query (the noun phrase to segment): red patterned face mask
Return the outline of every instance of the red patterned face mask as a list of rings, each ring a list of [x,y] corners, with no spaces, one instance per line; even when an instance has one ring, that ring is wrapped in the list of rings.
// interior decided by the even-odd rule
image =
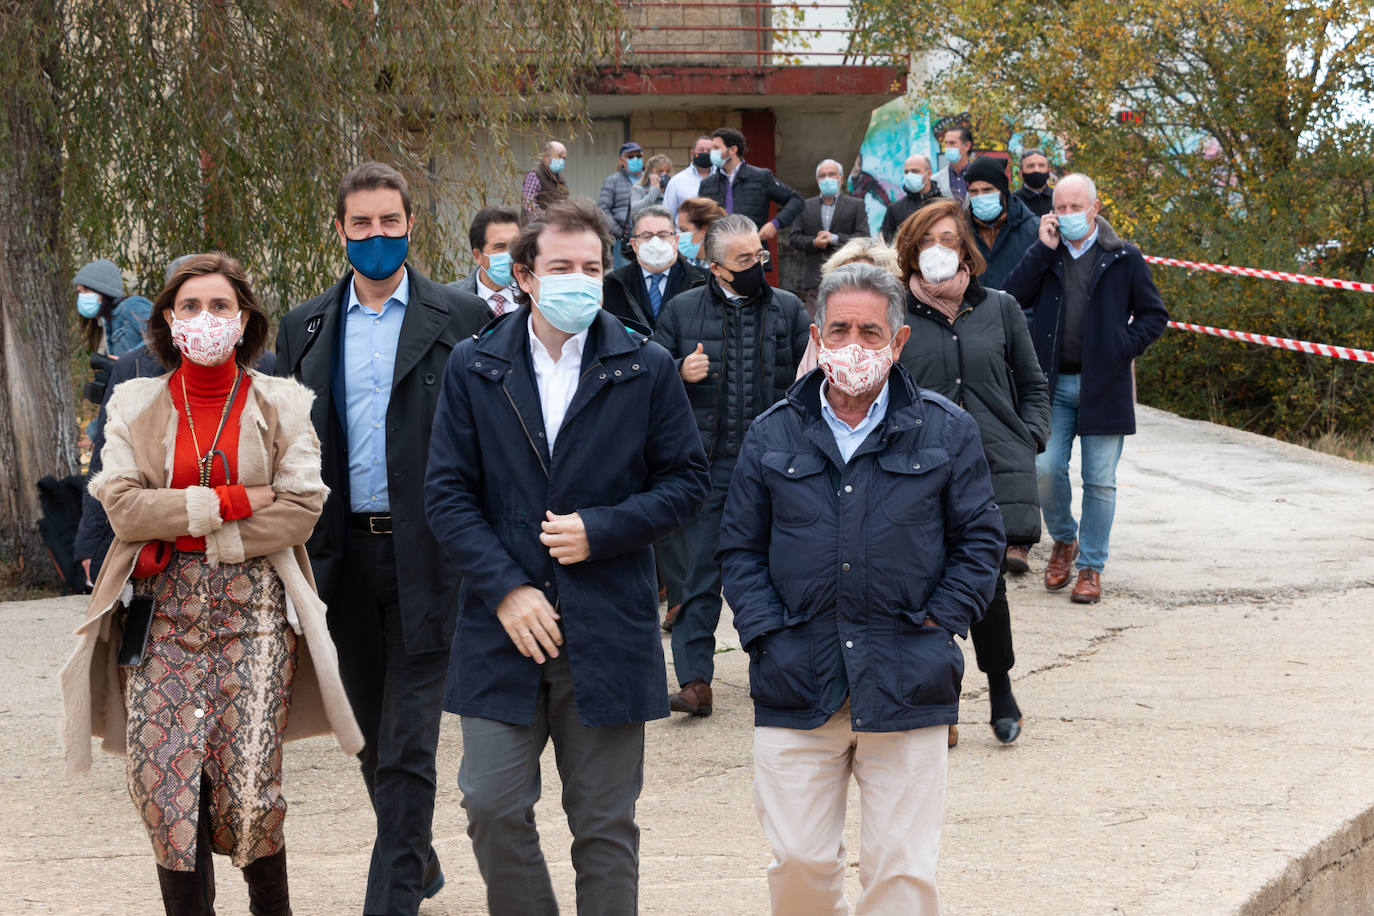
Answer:
[[[194,319],[186,320],[173,318],[170,329],[173,342],[185,357],[193,362],[205,366],[214,366],[223,363],[232,353],[242,336],[243,330],[239,316],[227,317],[215,316],[206,311],[201,311]]]
[[[879,350],[869,350],[856,343],[836,349],[820,347],[817,358],[827,380],[840,391],[852,397],[857,397],[876,388],[886,380],[892,366],[891,342]]]

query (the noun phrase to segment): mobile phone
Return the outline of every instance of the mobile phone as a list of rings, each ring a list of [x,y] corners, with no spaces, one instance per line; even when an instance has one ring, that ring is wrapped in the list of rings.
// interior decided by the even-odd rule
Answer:
[[[122,635],[116,658],[118,667],[138,667],[145,656],[153,618],[154,604],[152,596],[135,594],[126,610]]]

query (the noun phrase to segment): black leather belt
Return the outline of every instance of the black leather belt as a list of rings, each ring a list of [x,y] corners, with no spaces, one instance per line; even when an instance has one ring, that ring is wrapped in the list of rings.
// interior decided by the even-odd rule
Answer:
[[[391,515],[373,515],[357,513],[359,514],[351,514],[351,524],[354,529],[366,532],[375,535],[391,535],[393,532]]]

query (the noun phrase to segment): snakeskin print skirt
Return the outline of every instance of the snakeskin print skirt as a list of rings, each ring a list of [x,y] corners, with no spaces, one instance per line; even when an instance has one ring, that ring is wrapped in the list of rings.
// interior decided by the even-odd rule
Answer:
[[[282,746],[296,665],[296,636],[286,622],[283,585],[266,558],[210,567],[203,554],[175,552],[167,570],[140,583],[139,593],[153,595],[155,609],[146,653],[139,667],[121,670],[128,721],[127,777],[130,794],[146,825],[158,865],[177,871],[195,870],[198,827],[202,810],[208,813],[212,851],[230,856],[238,868],[283,849],[286,803],[281,791]],[[202,805],[202,772],[211,793]]]

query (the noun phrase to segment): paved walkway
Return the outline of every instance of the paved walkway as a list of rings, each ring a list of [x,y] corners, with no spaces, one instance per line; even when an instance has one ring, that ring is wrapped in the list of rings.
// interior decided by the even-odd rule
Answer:
[[[1369,518],[1374,469],[1143,408],[1139,434],[1128,441],[1120,472],[1119,506],[1103,604],[1085,609],[1044,591],[1035,572],[1010,587],[1019,663],[1013,673],[1027,728],[1016,744],[1002,748],[987,727],[985,687],[969,653],[959,748],[952,752],[940,874],[944,911],[950,914],[1178,913],[1269,912],[1313,878],[1339,877],[1374,833],[1374,731],[1370,728],[1374,675],[1374,527]],[[124,789],[122,760],[98,753],[90,777],[62,778],[57,737],[60,720],[56,677],[82,602],[69,599],[0,605],[0,717],[5,733],[0,790],[0,913],[126,914],[158,912],[156,882],[147,842]],[[680,716],[649,725],[645,791],[641,803],[643,913],[713,916],[767,913],[767,848],[752,812],[747,663],[727,622],[722,627],[715,717],[691,722]],[[359,912],[369,851],[370,811],[355,766],[326,740],[289,745],[287,756],[288,833],[294,905],[300,916]],[[483,912],[483,889],[472,860],[454,782],[461,751],[457,722],[448,717],[443,731],[435,844],[445,863],[449,886],[421,910],[430,916]],[[538,816],[564,911],[573,912],[573,878],[550,752]],[[219,874],[221,914],[247,913],[243,885],[225,860]],[[857,889],[857,804],[850,805],[850,898]],[[1374,912],[1367,897],[1323,912]],[[1321,857],[1302,856],[1330,837]]]

